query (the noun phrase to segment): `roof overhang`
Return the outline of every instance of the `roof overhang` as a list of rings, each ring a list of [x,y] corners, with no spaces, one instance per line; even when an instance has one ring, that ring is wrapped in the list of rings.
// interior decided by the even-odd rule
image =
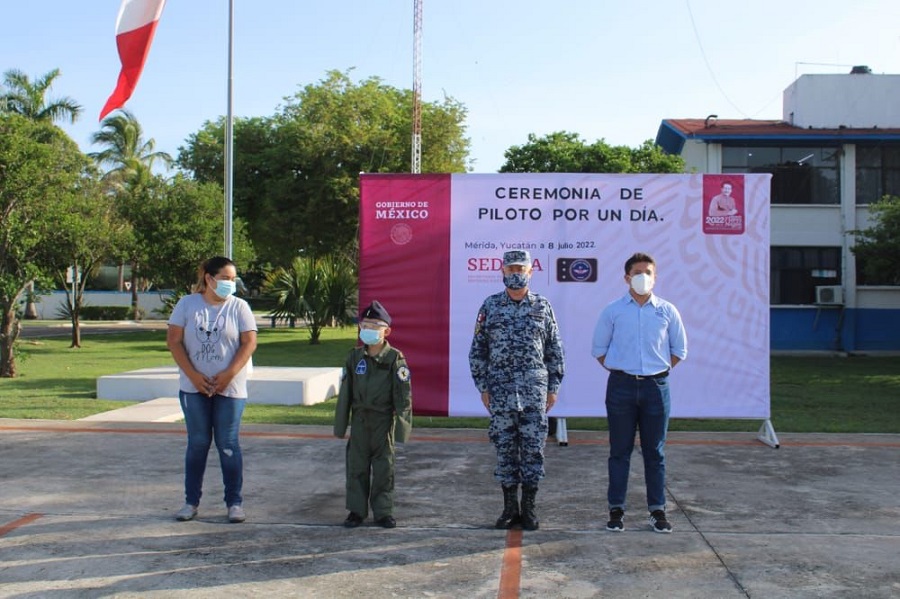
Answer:
[[[847,143],[865,143],[876,144],[888,142],[900,142],[900,129],[883,129],[875,127],[866,129],[852,128],[820,129],[797,127],[782,121],[750,120],[675,119],[666,119],[661,122],[655,142],[669,154],[680,154],[687,140],[693,140],[709,143],[723,143],[731,145],[802,145],[812,143],[819,145],[841,145]]]

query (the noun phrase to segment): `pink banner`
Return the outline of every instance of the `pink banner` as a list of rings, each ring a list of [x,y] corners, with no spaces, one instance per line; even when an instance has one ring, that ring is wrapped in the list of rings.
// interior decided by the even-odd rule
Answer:
[[[414,408],[416,415],[448,415],[449,331],[449,279],[447,275],[450,259],[450,195],[451,179],[449,175],[389,175],[365,174],[361,177],[360,222],[360,307],[378,299],[392,316],[392,331],[389,341],[407,356],[413,378]]]

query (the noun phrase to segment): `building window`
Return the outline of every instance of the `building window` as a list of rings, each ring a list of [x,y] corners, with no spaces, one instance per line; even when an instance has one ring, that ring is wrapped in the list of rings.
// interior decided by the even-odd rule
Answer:
[[[769,173],[773,174],[771,186],[771,203],[776,204],[840,204],[839,159],[840,149],[835,147],[779,147],[723,146],[722,151],[722,173]]]
[[[876,202],[885,195],[900,196],[900,147],[894,146],[857,146],[856,155],[856,204],[868,204]]]
[[[784,247],[772,246],[770,255],[771,261],[770,300],[772,304],[815,304],[815,289],[818,285],[841,285],[841,247]]]

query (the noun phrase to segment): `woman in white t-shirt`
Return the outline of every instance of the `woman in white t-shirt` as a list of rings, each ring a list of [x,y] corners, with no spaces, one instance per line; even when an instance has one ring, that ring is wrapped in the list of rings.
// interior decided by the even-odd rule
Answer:
[[[234,296],[237,274],[234,262],[225,257],[214,257],[201,264],[196,292],[181,298],[176,305],[168,322],[167,346],[179,368],[180,400],[185,419],[188,441],[185,457],[185,505],[176,513],[176,520],[187,521],[196,517],[202,492],[202,483],[211,442],[215,440],[223,476],[225,501],[230,522],[243,522],[246,517],[242,507],[242,455],[239,442],[240,421],[247,397],[247,379],[253,353],[257,344],[257,328],[255,318],[247,302]]]

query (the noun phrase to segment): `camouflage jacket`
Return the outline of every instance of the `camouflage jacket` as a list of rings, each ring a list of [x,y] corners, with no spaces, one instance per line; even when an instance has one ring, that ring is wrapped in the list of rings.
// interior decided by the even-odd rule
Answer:
[[[496,394],[509,387],[519,388],[523,384],[542,388],[545,384],[547,393],[557,393],[564,374],[564,353],[555,314],[548,299],[530,291],[520,302],[513,301],[505,290],[485,299],[478,313],[469,358],[471,373],[478,391]]]

